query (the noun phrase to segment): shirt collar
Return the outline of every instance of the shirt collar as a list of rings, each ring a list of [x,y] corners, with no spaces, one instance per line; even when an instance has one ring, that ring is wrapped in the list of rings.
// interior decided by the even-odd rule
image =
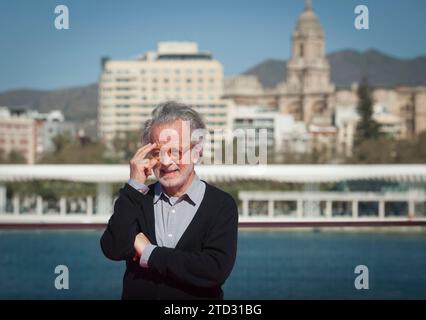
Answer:
[[[184,195],[182,195],[179,199],[183,198],[184,199],[189,200],[188,202],[194,205],[195,205],[198,200],[198,192],[200,189],[201,181],[197,175],[198,174],[195,174],[191,183],[191,184],[187,190]],[[163,196],[167,198],[167,199],[171,199],[170,198],[163,190],[161,185],[158,181],[155,185],[154,192],[154,205]]]

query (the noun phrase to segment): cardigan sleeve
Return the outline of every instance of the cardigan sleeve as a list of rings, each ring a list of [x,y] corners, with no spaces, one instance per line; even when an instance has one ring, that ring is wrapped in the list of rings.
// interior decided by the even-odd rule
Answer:
[[[208,232],[202,250],[194,252],[190,252],[177,249],[162,247],[156,247],[152,252],[148,262],[148,266],[163,275],[188,285],[207,288],[219,286],[223,284],[231,272],[235,262],[237,246],[238,226],[238,210],[235,202],[231,196],[227,195],[212,226]]]
[[[139,229],[140,229],[137,220],[137,215],[141,208],[140,204],[144,195],[127,184],[120,190],[120,194],[114,205],[114,210],[113,214],[109,220],[107,227],[102,236],[100,242],[102,250],[105,256],[112,260],[126,260],[132,258],[134,254],[134,241]]]

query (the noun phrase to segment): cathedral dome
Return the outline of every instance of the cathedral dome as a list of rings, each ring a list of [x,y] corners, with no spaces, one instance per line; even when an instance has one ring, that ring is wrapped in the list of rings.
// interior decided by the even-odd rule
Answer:
[[[324,36],[322,28],[320,22],[318,18],[315,14],[312,8],[312,4],[310,0],[305,0],[305,8],[297,23],[296,27],[293,34],[294,37],[305,37],[309,35],[317,36],[322,37]]]

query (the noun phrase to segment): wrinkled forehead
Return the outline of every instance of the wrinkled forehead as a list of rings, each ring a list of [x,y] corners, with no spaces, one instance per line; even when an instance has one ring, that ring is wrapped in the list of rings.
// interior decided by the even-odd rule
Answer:
[[[163,123],[154,125],[151,131],[151,141],[156,143],[160,145],[164,145],[166,143],[171,142],[172,144],[185,145],[189,145],[191,141],[190,140],[190,128],[189,123],[181,120],[175,120],[177,121],[167,123]]]

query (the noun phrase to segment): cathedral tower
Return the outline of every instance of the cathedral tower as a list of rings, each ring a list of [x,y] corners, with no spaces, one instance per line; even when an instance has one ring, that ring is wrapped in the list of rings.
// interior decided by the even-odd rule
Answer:
[[[330,80],[330,67],[327,59],[325,55],[325,36],[318,18],[313,11],[311,0],[305,0],[305,8],[297,23],[292,35],[292,48],[291,57],[287,64],[287,78],[283,90],[283,95],[280,102],[280,109],[285,113],[292,113],[297,120],[302,120],[307,123],[311,123],[328,125],[331,120],[331,96],[334,91],[334,87]]]

